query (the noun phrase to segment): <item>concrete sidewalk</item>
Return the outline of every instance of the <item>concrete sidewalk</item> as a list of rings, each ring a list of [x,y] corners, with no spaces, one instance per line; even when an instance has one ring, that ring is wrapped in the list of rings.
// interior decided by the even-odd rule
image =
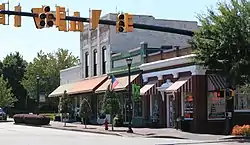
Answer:
[[[109,126],[109,130],[105,130],[103,126],[91,125],[87,125],[86,129],[85,126],[81,124],[71,123],[67,123],[65,128],[64,123],[51,121],[50,125],[44,126],[42,127],[51,128],[64,130],[75,131],[86,132],[102,134],[132,137],[145,137],[164,138],[171,138],[182,139],[201,140],[217,140],[225,137],[227,136],[220,135],[200,134],[189,133],[174,129],[170,128],[153,129],[149,128],[133,128],[134,133],[133,134],[129,133],[126,133],[127,128],[125,127],[114,127],[114,131],[111,131],[111,126]]]

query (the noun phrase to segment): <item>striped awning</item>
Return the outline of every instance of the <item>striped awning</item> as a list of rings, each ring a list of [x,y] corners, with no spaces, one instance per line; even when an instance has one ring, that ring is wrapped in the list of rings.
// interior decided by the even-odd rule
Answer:
[[[208,80],[212,83],[213,87],[213,90],[225,89],[226,87],[226,82],[225,78],[221,77],[223,76],[211,74],[210,75],[206,75],[208,76]]]
[[[192,76],[187,76],[185,77],[181,77],[169,87],[166,89],[166,92],[176,92],[182,89],[187,90],[191,90],[191,81],[189,81],[191,77]],[[186,84],[188,85],[185,85]]]
[[[157,92],[156,87],[157,81],[150,81],[140,89],[140,95],[152,94],[156,94],[156,90]]]

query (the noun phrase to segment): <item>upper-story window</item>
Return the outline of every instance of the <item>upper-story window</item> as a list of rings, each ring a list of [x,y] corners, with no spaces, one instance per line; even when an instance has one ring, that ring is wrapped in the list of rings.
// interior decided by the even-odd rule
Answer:
[[[89,69],[89,54],[87,51],[85,54],[85,77],[88,77],[89,75],[88,71]]]
[[[97,54],[97,50],[94,50],[93,56],[93,60],[94,68],[93,66],[94,71],[93,69],[93,75],[96,76],[97,74],[97,61],[98,63]]]
[[[107,52],[107,50],[105,46],[103,46],[102,49],[102,74],[106,74],[106,70],[107,60],[107,55],[106,57],[107,53],[106,50]]]

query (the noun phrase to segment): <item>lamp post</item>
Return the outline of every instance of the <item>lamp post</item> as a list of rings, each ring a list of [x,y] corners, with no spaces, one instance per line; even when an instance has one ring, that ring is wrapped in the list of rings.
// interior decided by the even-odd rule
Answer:
[[[39,94],[39,82],[40,78],[39,74],[36,75],[37,87],[37,116],[39,113],[39,106],[40,102],[39,104],[40,99]]]
[[[132,126],[131,128],[132,114],[132,91],[131,76],[131,70],[132,58],[127,58],[126,60],[128,67],[128,81],[129,85],[127,86],[129,86],[128,91],[128,103],[129,117],[129,121],[127,133],[133,133]]]

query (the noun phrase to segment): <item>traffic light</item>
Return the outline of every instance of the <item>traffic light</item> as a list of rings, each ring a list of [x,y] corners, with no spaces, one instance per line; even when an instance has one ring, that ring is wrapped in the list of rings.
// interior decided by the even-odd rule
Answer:
[[[5,14],[0,14],[0,24],[1,24],[5,25]],[[0,6],[0,10],[5,10],[5,4],[1,4]]]
[[[83,32],[84,31],[84,27],[83,22],[75,21],[70,21],[70,26],[69,30],[72,31],[76,31]],[[80,17],[80,12],[74,12],[74,17]]]
[[[21,16],[15,15],[14,18],[14,26],[17,27],[21,27]],[[21,6],[19,5],[17,6],[15,6],[15,11],[17,12],[21,12]]]
[[[66,20],[62,20],[60,19],[65,19],[66,15],[65,7],[56,6],[56,28],[57,26],[59,31],[63,31],[67,32],[67,25]]]
[[[125,21],[124,19],[125,25],[125,31],[128,32],[132,32],[133,30],[133,15],[131,15],[127,13],[124,14],[125,18]]]
[[[125,15],[123,14],[118,14],[116,24],[116,31],[117,33],[121,32],[125,32],[125,21],[124,23]]]
[[[45,27],[46,23],[45,20],[46,16],[43,10],[43,8],[32,8],[31,11],[33,14],[37,14],[38,16],[33,17],[34,19],[35,25],[37,29],[41,29]]]
[[[91,29],[94,30],[98,27],[99,22],[101,14],[101,10],[91,10],[91,17],[89,18],[91,26]]]
[[[53,13],[51,12],[50,11],[50,7],[49,6],[45,6],[44,9],[43,9],[46,16],[46,27],[53,27],[55,19],[55,17]]]

